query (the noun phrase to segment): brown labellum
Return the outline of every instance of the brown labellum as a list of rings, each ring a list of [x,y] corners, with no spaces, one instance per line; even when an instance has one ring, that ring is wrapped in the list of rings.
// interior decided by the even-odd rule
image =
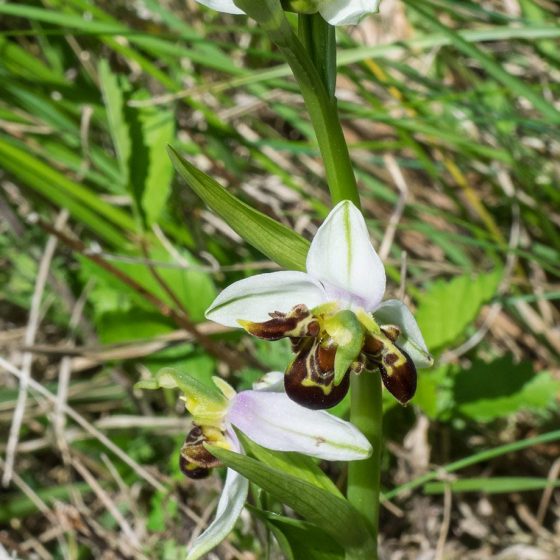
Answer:
[[[199,467],[189,462],[188,459],[181,455],[179,459],[179,465],[180,469],[184,475],[191,479],[196,480],[203,479],[208,477],[210,473],[210,469],[206,468]]]
[[[410,356],[400,348],[393,346],[393,348],[388,348],[383,354],[382,361],[378,365],[384,385],[401,404],[406,404],[415,395],[417,384],[417,373],[416,368]]]
[[[349,388],[349,372],[348,370],[339,385],[334,386],[334,363],[336,352],[336,346],[321,344],[319,340],[315,339],[306,342],[288,368],[284,378],[285,389],[288,396],[297,403],[311,409],[324,409],[333,407],[343,399]]]
[[[204,442],[209,441],[205,435],[203,430],[199,425],[194,425],[185,440],[180,452],[180,461],[179,465],[183,473],[190,478],[196,479],[205,478],[209,473],[209,469],[217,466],[220,464],[219,460],[210,453],[204,446]]]
[[[369,357],[373,359],[380,357],[385,345],[383,338],[372,334],[371,333],[367,333],[364,340],[363,352]]]
[[[304,305],[296,305],[289,313],[284,313],[276,311],[269,314],[271,319],[262,323],[248,322],[241,322],[246,331],[255,336],[266,340],[273,341],[288,337],[314,337],[318,335],[319,331],[319,323],[311,314],[308,308]]]

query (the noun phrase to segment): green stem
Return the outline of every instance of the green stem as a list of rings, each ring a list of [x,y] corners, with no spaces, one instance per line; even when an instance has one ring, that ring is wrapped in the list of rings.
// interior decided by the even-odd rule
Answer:
[[[236,5],[261,25],[267,32],[270,38],[278,47],[289,65],[300,88],[316,135],[324,165],[329,189],[334,203],[344,200],[350,200],[359,207],[360,202],[355,178],[347,146],[339,119],[336,98],[328,92],[334,89],[336,62],[334,57],[335,51],[335,39],[334,30],[329,28],[327,22],[321,22],[316,18],[301,24],[302,31],[306,44],[314,46],[310,54],[292,29],[284,14],[280,0],[234,0]],[[318,62],[322,50],[323,62]],[[308,31],[312,33],[311,37],[307,37]],[[306,15],[300,17],[310,17]]]
[[[283,12],[280,0],[234,0],[237,5],[264,28],[283,54],[299,85],[314,128],[322,157],[333,204],[349,199],[360,209],[360,200],[349,152],[339,118],[334,88],[336,80],[336,47],[334,30],[318,16],[299,15],[298,29],[300,38],[294,33]],[[372,536],[376,546],[378,529],[382,427],[381,379],[379,375],[365,373],[359,376],[353,376],[351,384],[351,421],[369,439],[374,452],[368,460],[350,462],[347,497],[351,504],[361,513],[371,526]],[[368,560],[377,560],[377,554],[368,554]],[[361,555],[353,553],[353,557],[357,558]]]
[[[354,375],[351,382],[351,407],[350,420],[369,440],[373,448],[372,456],[366,460],[349,462],[347,497],[354,507],[360,511],[370,524],[375,542],[377,542],[380,501],[380,468],[382,444],[382,389],[380,376],[372,372],[365,372],[360,375]]]
[[[333,149],[333,142],[344,144],[344,150],[338,148],[338,157],[335,161],[338,173],[342,169],[350,169],[352,180],[345,177],[336,182],[328,181],[334,205],[345,198],[351,200],[360,208],[359,197],[352,169],[352,165],[343,135],[337,111],[334,90],[336,79],[336,47],[334,29],[318,16],[299,15],[299,37],[321,78],[324,87],[330,98],[331,109],[325,113],[323,105],[327,106],[322,97],[314,91],[307,91],[302,87],[322,153],[330,153]],[[380,376],[369,372],[359,376],[353,376],[351,383],[351,407],[350,420],[369,440],[373,449],[373,454],[368,460],[349,462],[347,498],[369,523],[376,549],[377,542],[380,499],[380,468],[382,437],[382,389]],[[368,552],[368,560],[377,560],[377,550],[373,556]],[[326,136],[319,132],[317,123],[326,130]],[[311,112],[317,105],[320,111],[314,116]]]
[[[298,18],[298,35],[300,40],[321,76],[324,85],[330,98],[333,100],[335,95],[336,77],[336,38],[334,26],[330,25],[318,14],[300,14]]]

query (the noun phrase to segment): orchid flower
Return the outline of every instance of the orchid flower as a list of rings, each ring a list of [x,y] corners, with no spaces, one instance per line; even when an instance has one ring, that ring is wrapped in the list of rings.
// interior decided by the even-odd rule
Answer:
[[[313,238],[307,257],[306,272],[284,271],[261,274],[235,282],[220,293],[206,313],[206,318],[230,327],[242,327],[252,334],[269,341],[289,337],[296,356],[286,370],[284,383],[287,394],[297,402],[310,408],[328,408],[340,402],[348,390],[350,372],[360,373],[364,370],[378,370],[387,389],[404,405],[416,391],[417,367],[429,367],[433,362],[414,317],[405,304],[395,298],[382,302],[385,291],[386,281],[384,266],[370,241],[365,221],[360,211],[349,201],[341,201],[330,213]]]
[[[283,391],[278,392],[278,381],[284,375],[279,372],[270,372],[258,386],[258,390],[246,390],[238,393],[225,381],[216,377],[212,378],[216,387],[209,387],[191,376],[170,368],[165,368],[159,372],[155,379],[139,382],[135,386],[142,389],[177,388],[183,392],[182,398],[193,419],[193,427],[188,434],[181,450],[180,467],[183,473],[191,479],[205,478],[213,467],[219,466],[219,462],[207,449],[206,444],[222,447],[243,454],[241,444],[233,428],[237,428],[257,444],[272,450],[297,452],[321,459],[343,461],[366,459],[373,452],[370,443],[353,425],[324,411],[311,411],[291,401]],[[220,543],[231,531],[244,506],[248,491],[248,481],[234,470],[228,469],[214,520],[200,536],[193,541],[186,560],[196,560]]]
[[[305,12],[319,12],[323,18],[330,24],[335,26],[357,24],[362,17],[368,14],[377,12],[379,6],[380,0],[313,0],[291,2],[295,5],[296,11],[300,9]],[[201,4],[218,11],[233,14],[243,14],[244,12],[235,4],[234,0],[196,0]]]

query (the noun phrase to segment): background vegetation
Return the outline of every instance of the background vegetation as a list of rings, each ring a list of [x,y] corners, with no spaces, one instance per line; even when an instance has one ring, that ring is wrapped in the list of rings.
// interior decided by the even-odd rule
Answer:
[[[0,386],[1,472],[0,545],[22,558],[183,558],[187,541],[205,525],[221,485],[218,475],[199,483],[185,480],[178,470],[178,451],[189,425],[174,394],[137,393],[132,384],[163,366],[177,364],[207,379],[218,371],[239,387],[248,387],[262,369],[282,369],[290,354],[285,344],[263,346],[248,337],[205,322],[203,312],[220,288],[238,278],[277,267],[245,242],[176,177],[165,147],[169,144],[245,202],[310,238],[329,209],[322,166],[300,95],[286,67],[259,28],[250,21],[205,10],[192,1],[134,1],[43,0],[0,4]],[[387,399],[382,548],[385,558],[556,558],[560,547],[559,442],[560,264],[560,7],[549,0],[383,1],[380,13],[354,28],[339,29],[339,104],[372,237],[387,265],[390,293],[411,302],[438,364],[420,375],[418,395],[405,409]],[[281,558],[262,523],[247,516],[213,558]],[[334,466],[328,473],[342,486],[345,473]]]

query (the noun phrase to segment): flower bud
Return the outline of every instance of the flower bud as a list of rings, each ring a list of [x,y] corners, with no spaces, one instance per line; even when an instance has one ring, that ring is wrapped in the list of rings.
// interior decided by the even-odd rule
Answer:
[[[343,399],[349,388],[349,369],[345,374],[342,380],[338,385],[334,385],[334,365],[337,346],[323,343],[317,339],[307,341],[300,350],[286,371],[284,382],[285,390],[289,397],[297,403],[311,409],[324,409],[333,407]]]

